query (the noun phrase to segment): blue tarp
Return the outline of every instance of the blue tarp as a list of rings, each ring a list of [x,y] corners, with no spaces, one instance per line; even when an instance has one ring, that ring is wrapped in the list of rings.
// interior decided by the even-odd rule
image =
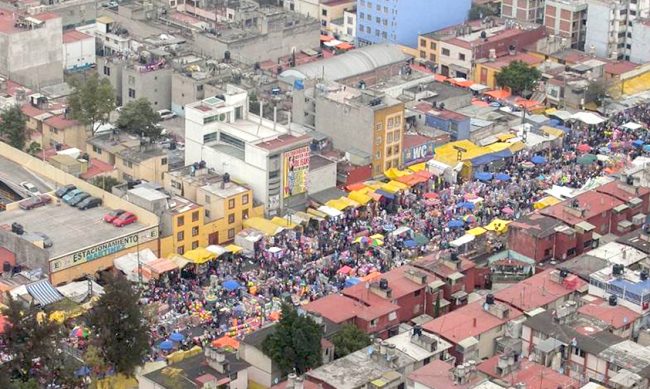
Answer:
[[[632,145],[636,146],[634,147],[639,147],[643,146],[644,142],[641,140],[636,140],[632,142]]]
[[[643,146],[643,150],[647,152],[650,152],[650,144],[647,144]]]
[[[63,295],[56,289],[52,286],[48,280],[39,280],[39,281],[26,285],[26,288],[28,292],[38,305],[45,306],[54,303],[63,299]]]
[[[475,179],[482,181],[489,181],[491,180],[493,176],[491,173],[487,172],[476,172],[474,175]]]
[[[358,278],[354,277],[348,277],[345,281],[345,288],[353,286],[361,282],[362,281]]]
[[[413,240],[408,240],[404,241],[404,246],[407,248],[413,248],[417,246],[417,243]]]
[[[461,208],[465,208],[471,210],[472,210],[475,208],[475,204],[471,202],[462,202],[456,205],[458,206],[456,207]]]
[[[508,149],[506,149],[501,151],[488,154],[477,157],[471,160],[472,166],[478,166],[488,164],[492,162],[506,158],[512,157],[512,152]]]
[[[229,291],[233,291],[237,289],[241,286],[239,282],[236,281],[231,279],[231,280],[224,281],[222,285],[224,289],[228,290]]]
[[[531,162],[538,165],[545,164],[547,161],[548,160],[544,157],[540,155],[536,155],[531,158]]]
[[[182,342],[185,338],[185,336],[179,332],[174,332],[169,336],[169,340],[176,342]]]
[[[169,340],[166,340],[162,342],[158,345],[159,350],[168,351],[174,348],[174,346],[173,342]]]
[[[377,189],[376,191],[375,189],[375,193],[380,195],[391,200],[395,198],[395,195],[391,193],[381,189]]]
[[[460,220],[452,220],[446,225],[450,228],[460,228],[464,226],[464,222]]]
[[[493,177],[497,180],[502,181],[508,181],[512,178],[507,174],[503,173],[498,173]]]

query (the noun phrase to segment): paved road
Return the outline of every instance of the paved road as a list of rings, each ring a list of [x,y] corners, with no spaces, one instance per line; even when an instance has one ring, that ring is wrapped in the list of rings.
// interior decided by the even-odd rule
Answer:
[[[26,197],[28,193],[22,189],[19,184],[24,181],[30,182],[36,186],[41,192],[47,192],[53,190],[53,185],[37,175],[8,159],[0,157],[0,179],[13,190]]]

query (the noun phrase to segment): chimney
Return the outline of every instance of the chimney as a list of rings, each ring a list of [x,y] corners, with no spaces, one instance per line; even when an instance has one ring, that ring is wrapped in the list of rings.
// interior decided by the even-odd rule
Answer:
[[[294,387],[294,389],[303,389],[304,381],[303,377],[296,377]]]
[[[287,378],[287,382],[286,389],[292,389],[296,387],[295,385],[297,377],[298,376],[294,373],[290,373]]]

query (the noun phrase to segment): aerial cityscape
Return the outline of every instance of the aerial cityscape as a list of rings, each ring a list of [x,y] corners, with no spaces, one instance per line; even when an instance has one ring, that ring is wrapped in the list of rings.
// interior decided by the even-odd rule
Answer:
[[[650,0],[0,0],[0,389],[650,389]]]

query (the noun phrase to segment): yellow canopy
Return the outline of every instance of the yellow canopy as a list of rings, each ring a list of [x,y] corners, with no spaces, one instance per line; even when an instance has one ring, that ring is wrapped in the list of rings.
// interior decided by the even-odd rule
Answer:
[[[243,226],[246,228],[252,228],[257,230],[269,236],[274,236],[283,229],[281,227],[269,220],[261,217],[252,217],[243,221]]]
[[[409,170],[413,172],[417,172],[422,171],[426,169],[426,162],[421,162],[408,167],[408,171]]]
[[[557,110],[556,108],[549,108],[545,110],[545,114],[548,115],[552,114],[558,111]]]
[[[225,246],[225,250],[227,250],[227,251],[235,254],[244,250],[239,246],[232,244],[228,244],[230,245]]]
[[[549,135],[554,136],[558,138],[563,137],[565,133],[561,130],[560,129],[548,126],[543,126],[539,128],[541,129],[540,130]]]
[[[341,211],[351,206],[351,205],[344,201],[340,199],[333,199],[326,202],[325,205],[329,207],[333,208],[339,211]]]
[[[308,208],[307,211],[307,213],[318,217],[323,219],[327,217],[327,215],[322,212],[312,208]]]
[[[541,209],[557,204],[561,202],[562,201],[552,196],[547,196],[534,203],[533,205],[534,209]]]
[[[284,218],[283,218],[276,216],[271,219],[271,222],[282,228],[287,228],[291,229],[297,227],[297,225]]]
[[[362,205],[365,205],[373,199],[365,193],[361,191],[353,191],[348,194],[348,197],[352,200]],[[367,187],[363,189],[369,189]]]
[[[186,265],[190,263],[191,262],[184,257],[180,255],[176,254],[172,254],[171,256],[168,256],[168,259],[172,261],[177,265],[179,269],[183,269]]]
[[[216,254],[209,251],[205,248],[200,247],[189,251],[182,255],[191,262],[197,264],[203,264],[211,259],[216,258]]]
[[[510,143],[500,142],[496,142],[485,147],[493,152],[499,152],[510,148],[511,144]]]
[[[396,178],[404,176],[410,174],[410,173],[403,171],[400,170],[396,168],[390,168],[384,172],[384,175],[392,180],[396,179]]]
[[[507,227],[510,222],[511,221],[500,220],[502,219],[495,218],[487,225],[483,227],[485,229],[489,231],[493,231],[498,233],[502,233],[507,232],[508,227]]]
[[[496,137],[499,141],[504,142],[515,137],[515,135],[511,133],[504,133],[496,135]]]
[[[384,240],[384,235],[378,233],[376,234],[375,234],[371,236],[370,237],[370,238],[375,239]]]
[[[358,208],[361,204],[358,202],[353,200],[348,197],[344,196],[343,196],[339,199],[342,201],[346,203],[354,208]]]
[[[487,231],[487,230],[481,227],[476,227],[467,231],[466,233],[469,234],[476,236],[479,236],[486,233]]]

